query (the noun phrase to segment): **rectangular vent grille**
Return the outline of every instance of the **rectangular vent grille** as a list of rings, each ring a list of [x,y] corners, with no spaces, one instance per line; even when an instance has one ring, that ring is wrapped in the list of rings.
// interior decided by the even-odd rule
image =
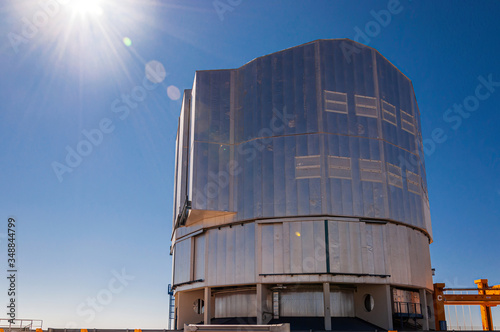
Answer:
[[[406,171],[406,174],[408,191],[415,193],[420,195],[421,192],[420,177],[419,175],[409,171]]]
[[[411,115],[407,113],[402,110],[400,110],[401,114],[401,128],[406,131],[414,135],[415,135],[415,124],[414,117]]]
[[[395,126],[397,126],[396,110],[395,106],[392,105],[383,100],[382,101],[382,108],[383,120],[384,120],[390,123]]]
[[[401,168],[395,165],[388,163],[387,162],[387,167],[388,181],[389,185],[391,185],[399,188],[403,188],[402,173],[402,172]]]
[[[371,117],[377,118],[377,102],[376,98],[365,96],[355,95],[355,111],[356,115],[360,116]]]
[[[319,178],[321,177],[320,168],[320,155],[314,155],[312,156],[301,156],[295,157],[296,179]]]
[[[351,179],[351,159],[346,157],[328,156],[328,175],[330,178]]]
[[[382,165],[381,161],[377,160],[359,159],[359,163],[361,176],[361,180],[364,181],[378,182],[382,182]]]
[[[328,112],[332,112],[336,113],[347,114],[348,113],[347,100],[347,95],[346,93],[336,92],[326,90],[324,91],[325,99],[325,110]]]

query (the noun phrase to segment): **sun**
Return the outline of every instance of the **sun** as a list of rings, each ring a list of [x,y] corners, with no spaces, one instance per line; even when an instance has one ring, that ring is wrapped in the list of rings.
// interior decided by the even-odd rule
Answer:
[[[88,15],[99,16],[103,14],[103,10],[101,6],[100,5],[101,1],[99,0],[72,0],[70,3],[74,10],[76,12],[83,16]]]

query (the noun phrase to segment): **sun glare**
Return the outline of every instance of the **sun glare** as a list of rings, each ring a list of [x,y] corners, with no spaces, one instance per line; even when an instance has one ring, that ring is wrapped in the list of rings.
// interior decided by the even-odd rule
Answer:
[[[82,15],[92,15],[99,16],[103,14],[103,11],[99,0],[72,0],[71,3],[75,11]]]

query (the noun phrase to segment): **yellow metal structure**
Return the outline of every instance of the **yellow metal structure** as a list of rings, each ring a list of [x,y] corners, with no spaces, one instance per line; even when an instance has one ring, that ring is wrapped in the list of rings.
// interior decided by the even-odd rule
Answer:
[[[438,283],[434,284],[434,303],[436,327],[436,331],[441,331],[446,329],[446,321],[444,305],[480,305],[481,309],[482,323],[484,331],[493,331],[493,325],[491,312],[491,308],[500,304],[500,285],[489,287],[487,279],[474,280],[477,285],[477,289],[459,289],[445,288],[445,283]],[[453,294],[445,294],[444,291],[452,291],[454,290],[477,290],[478,294],[467,295]]]

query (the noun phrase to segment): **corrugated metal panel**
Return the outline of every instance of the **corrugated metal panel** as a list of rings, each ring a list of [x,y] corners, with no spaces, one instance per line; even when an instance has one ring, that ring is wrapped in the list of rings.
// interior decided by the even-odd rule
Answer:
[[[209,252],[207,266],[207,278],[208,284],[217,284],[217,262],[218,258],[216,252],[217,254],[217,242],[218,234],[217,230],[214,229],[207,231],[206,235],[208,239],[208,250]]]
[[[362,261],[361,244],[361,236],[360,223],[348,223],[349,225],[350,248],[349,257],[349,264],[351,269],[353,273],[363,273]]]
[[[430,271],[428,248],[428,240],[425,235],[404,226],[398,226],[390,223],[381,225],[342,221],[328,221],[329,239],[330,272],[354,273],[387,274],[391,275],[391,282],[412,285],[427,285],[427,275],[421,271]],[[258,225],[261,229],[261,260],[260,273],[268,274],[279,273],[326,273],[326,263],[324,221],[315,221],[291,222]],[[255,281],[255,239],[253,223],[242,226],[227,227],[208,231],[207,235],[195,237],[195,254],[194,269],[195,279],[202,279],[203,268],[197,257],[202,257],[203,241],[208,241],[209,250],[217,255],[208,254],[207,278],[208,284],[251,283]],[[182,265],[177,259],[175,275],[184,274],[183,281],[188,281],[189,267],[188,258],[184,258]],[[265,282],[284,282],[288,277],[284,276],[267,277]],[[311,276],[293,276],[295,282],[318,280]],[[188,256],[189,246],[185,245],[191,240],[185,240],[177,244],[186,246],[179,255]],[[361,282],[360,278],[346,277],[345,282]]]
[[[340,264],[340,271],[344,271],[348,273],[352,273],[353,271],[352,265],[350,263],[350,257],[351,253],[350,248],[350,244],[349,223],[347,222],[338,222],[339,242],[339,248],[340,252],[339,256]]]
[[[235,282],[235,268],[235,247],[242,245],[235,242],[235,228],[225,228],[226,236],[226,249],[225,247],[226,254],[226,258],[225,271],[226,269],[225,277],[225,281],[227,284],[231,284]]]
[[[330,272],[337,272],[341,271],[341,257],[340,236],[341,236],[339,228],[339,223],[336,221],[328,221],[328,226],[329,236],[328,234],[329,242],[330,264]]]
[[[245,237],[245,226],[239,226],[235,228],[235,242],[234,251],[235,263],[234,267],[235,269],[234,274],[234,278],[237,283],[245,279],[245,266],[247,257],[245,255],[245,246],[247,241]],[[247,228],[250,225],[246,225]]]
[[[387,272],[386,265],[385,248],[384,248],[386,241],[385,241],[383,229],[386,226],[373,224],[371,227],[372,231],[373,249],[373,257],[374,273],[377,274],[384,275],[388,274]]]
[[[315,272],[327,272],[326,267],[326,255],[325,232],[325,226],[324,221],[313,221],[314,227],[314,254],[315,268]]]
[[[302,263],[303,259],[302,258],[302,243],[301,239],[302,227],[302,223],[297,222],[290,223],[290,247],[291,273],[303,273]]]
[[[397,250],[397,248],[393,248],[391,244],[390,238],[392,234],[391,229],[387,223],[381,230],[382,234],[381,235],[384,241],[383,244],[383,252],[385,267],[386,274],[390,275],[389,279],[388,277],[388,282],[394,282],[394,280],[396,280],[392,266],[392,250]]]
[[[207,277],[209,284],[213,285],[230,283],[255,282],[255,224],[246,224],[243,226],[239,225],[231,228],[227,227],[219,229],[212,229],[206,232],[208,240],[208,248],[209,252],[207,270],[208,270]]]
[[[205,245],[205,235],[203,234],[198,236],[197,235],[194,239],[195,243],[194,264],[194,280],[204,279],[205,273],[205,254],[206,250]]]
[[[186,282],[191,280],[190,272],[191,264],[191,238],[175,243],[174,260],[174,284]]]
[[[253,292],[245,292],[243,293],[229,293],[215,294],[215,318],[234,317],[256,317],[256,294]]]
[[[332,317],[355,317],[354,300],[354,295],[352,291],[330,291],[330,311]]]
[[[262,262],[261,269],[262,273],[292,273],[315,272],[326,272],[326,262],[324,226],[323,222],[319,221],[299,222],[286,223],[286,227],[281,223],[261,225],[262,251]]]
[[[302,271],[307,273],[308,272],[315,272],[315,266],[314,239],[314,224],[311,222],[301,222],[302,226],[302,233],[300,237],[302,244]]]
[[[249,224],[242,227],[244,233],[245,239],[245,245],[244,243],[245,251],[245,279],[244,277],[245,282],[255,282],[256,278],[255,271],[255,224]]]
[[[227,228],[218,231],[217,238],[217,250],[211,253],[213,256],[214,254],[217,256],[216,273],[217,278],[216,279],[216,284],[226,284],[226,262],[227,248],[226,246]]]
[[[360,225],[362,254],[362,260],[363,264],[362,268],[364,273],[374,274],[374,267],[374,247],[373,240],[372,225],[370,224],[361,223]]]
[[[408,232],[409,240],[409,245],[408,243],[410,260],[411,260],[410,267],[411,278],[410,283],[413,284],[418,284],[420,285],[425,284],[425,274],[419,273],[419,270],[424,267],[423,261],[424,257],[422,253],[426,251],[423,248],[421,240],[417,232]]]
[[[274,224],[265,225],[261,225],[261,234],[262,240],[261,244],[262,252],[262,262],[261,269],[262,273],[275,273],[274,270]]]
[[[274,224],[273,245],[273,255],[274,267],[273,269],[274,273],[283,273],[283,262],[284,258],[283,251],[283,226],[280,222],[280,224]]]
[[[419,253],[422,258],[422,266],[420,271],[431,271],[432,269],[430,257],[430,249],[429,245],[428,238],[422,234],[420,234],[421,248],[419,252]],[[433,289],[433,284],[432,273],[427,273],[422,275],[425,280],[425,287],[429,289]]]
[[[412,276],[411,264],[412,262],[410,252],[414,248],[410,248],[411,241],[410,237],[410,233],[414,232],[406,227],[402,226],[397,226],[398,234],[398,238],[397,240],[399,249],[402,253],[399,264],[401,267],[402,274],[401,275],[401,280],[403,284],[411,284]]]
[[[266,180],[272,185],[272,190],[269,189],[269,195],[270,199],[264,204],[269,206],[269,210],[265,211],[265,215],[286,215],[287,200],[286,187],[287,178],[294,176],[286,174],[285,141],[283,137],[280,137],[272,140],[272,152],[271,152],[273,160],[273,172],[269,175],[270,179]],[[276,170],[280,170],[280,172],[274,171]]]
[[[424,200],[423,198],[424,214],[425,227],[430,233],[432,237],[432,227],[431,222],[430,207],[428,197],[427,199],[427,195]]]
[[[283,272],[286,273],[291,273],[291,261],[290,236],[291,234],[290,229],[290,225],[291,223],[286,222],[284,223],[283,224]]]
[[[282,292],[280,294],[280,306],[279,310],[280,316],[289,317],[299,316],[300,317],[315,317],[324,316],[323,292],[317,291],[306,291]]]

